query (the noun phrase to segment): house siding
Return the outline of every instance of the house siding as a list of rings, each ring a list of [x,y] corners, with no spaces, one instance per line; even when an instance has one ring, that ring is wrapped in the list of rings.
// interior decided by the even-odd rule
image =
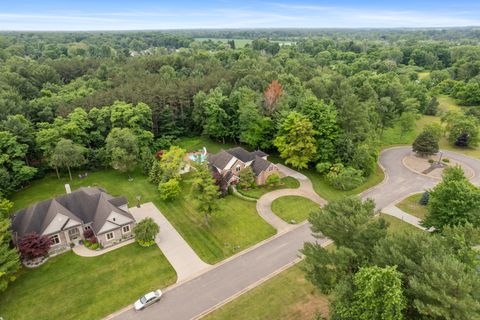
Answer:
[[[129,223],[131,224],[126,224],[131,227],[130,228],[130,232],[123,234],[122,230],[123,226],[108,232],[102,234],[97,236],[98,241],[104,248],[109,247],[125,240],[133,237],[133,228],[135,224],[133,223]],[[114,238],[108,241],[106,235],[111,232],[115,233],[114,234]]]

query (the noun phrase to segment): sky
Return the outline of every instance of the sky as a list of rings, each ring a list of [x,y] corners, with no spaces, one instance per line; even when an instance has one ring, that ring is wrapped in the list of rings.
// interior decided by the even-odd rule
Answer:
[[[343,0],[329,1],[296,1],[274,0],[259,1],[241,0],[233,1],[211,0],[199,1],[125,0],[78,0],[74,1],[42,0],[29,1],[15,0],[0,0],[0,30],[59,31],[102,30],[123,30],[241,28],[353,28],[440,27],[480,26],[480,0],[462,1],[432,0],[360,1]]]

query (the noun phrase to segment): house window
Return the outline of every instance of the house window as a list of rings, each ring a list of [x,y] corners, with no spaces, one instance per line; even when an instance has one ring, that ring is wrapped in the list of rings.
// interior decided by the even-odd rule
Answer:
[[[130,232],[130,225],[127,225],[122,227],[122,231],[123,233],[127,233]]]
[[[91,227],[92,226],[88,225],[84,227],[84,230],[91,230]]]
[[[114,239],[114,232],[110,232],[106,234],[106,237],[107,241],[111,241],[110,240]]]
[[[56,245],[60,244],[60,240],[58,234],[56,234],[50,237],[50,238],[52,241],[52,245]]]
[[[72,228],[74,229],[70,229],[69,228],[68,233],[70,240],[72,240],[76,239],[80,236],[80,232],[79,232],[78,228]]]
[[[240,165],[237,165],[236,168],[236,172],[239,172],[241,169]]]

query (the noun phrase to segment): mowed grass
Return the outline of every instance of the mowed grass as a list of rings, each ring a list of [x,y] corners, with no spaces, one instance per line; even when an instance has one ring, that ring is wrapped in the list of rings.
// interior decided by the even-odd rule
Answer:
[[[328,297],[320,293],[311,283],[306,280],[300,264],[290,268],[276,276],[208,315],[202,319],[209,320],[268,320],[272,319],[293,320],[313,319],[316,312],[321,312],[323,316],[328,316]]]
[[[338,190],[329,185],[325,178],[313,170],[306,170],[300,171],[304,174],[311,180],[314,188],[315,192],[328,201],[331,201],[354,195],[357,195],[370,188],[380,183],[384,180],[384,173],[382,169],[377,165],[376,170],[372,175],[370,175],[364,183],[358,187],[351,190],[347,191]]]
[[[312,182],[315,192],[328,201],[339,199],[346,196],[356,195],[370,188],[383,181],[384,177],[384,173],[378,165],[376,171],[360,186],[352,190],[344,191],[335,189],[329,185],[323,176],[322,176],[313,168],[297,170],[307,176]],[[223,144],[219,142],[212,141],[206,137],[202,136],[200,137],[189,137],[181,138],[178,143],[180,146],[190,152],[200,150],[205,146],[209,153],[216,153],[223,149],[227,149],[238,146],[242,146],[247,150],[251,150],[247,147],[242,145],[230,143]],[[268,156],[268,158],[271,162],[285,164],[283,159],[281,159],[277,154],[273,153]]]
[[[145,293],[155,289],[162,288],[174,283],[177,275],[157,246],[143,248],[134,243],[97,257],[85,258],[70,252],[51,258],[48,262],[38,268],[32,270],[22,269],[18,276],[17,280],[11,283],[5,292],[0,295],[0,315],[6,320],[35,320],[40,319],[83,320],[99,319],[133,302]]]
[[[282,178],[280,184],[273,186],[263,185],[265,186],[259,186],[246,190],[238,189],[238,192],[248,197],[258,199],[265,194],[272,191],[280,189],[285,189],[289,188],[294,189],[298,188],[300,185],[299,181],[292,177],[289,176]]]
[[[285,196],[274,200],[271,207],[272,211],[278,216],[285,221],[289,223],[293,221],[296,223],[304,221],[308,218],[309,214],[313,211],[317,211],[321,208],[318,204],[306,198],[299,196]]]
[[[141,202],[153,202],[174,226],[200,257],[207,263],[214,264],[250,246],[275,234],[275,229],[265,222],[258,214],[254,203],[240,199],[234,196],[228,196],[222,200],[222,205],[219,211],[211,215],[209,227],[205,226],[203,215],[196,211],[191,195],[191,178],[189,174],[185,175],[181,185],[182,193],[178,198],[172,201],[162,201],[155,186],[147,181],[147,177],[138,172],[131,174],[133,181],[128,181],[127,175],[111,170],[105,170],[96,172],[91,172],[87,178],[81,180],[76,178],[71,182],[66,178],[58,179],[52,175],[41,180],[35,181],[27,188],[13,195],[12,199],[15,205],[15,210],[28,206],[36,202],[50,198],[65,193],[64,184],[69,182],[74,190],[82,186],[99,186],[105,189],[114,196],[122,195],[127,197],[131,207],[136,204],[136,196],[141,196]]]
[[[427,207],[420,204],[419,202],[423,194],[424,193],[419,193],[410,196],[406,198],[397,204],[396,206],[402,210],[410,214],[422,219],[426,217],[425,216],[427,212]]]
[[[389,223],[388,232],[390,234],[402,232],[407,231],[424,232],[426,232],[422,230],[397,218],[389,215],[387,214],[382,213],[381,212],[380,217],[387,221]]]
[[[313,319],[317,312],[321,313],[324,317],[328,319],[328,296],[322,294],[309,282],[305,279],[305,275],[301,268],[303,261],[298,264],[284,271],[255,288],[251,290],[206,316],[204,320],[268,320],[272,319],[293,320]],[[381,215],[389,224],[388,232],[391,233],[401,232],[405,230],[412,230],[416,232],[423,232],[423,231],[400,220],[388,215],[383,214]],[[335,245],[332,244],[327,247],[328,250],[335,250]]]

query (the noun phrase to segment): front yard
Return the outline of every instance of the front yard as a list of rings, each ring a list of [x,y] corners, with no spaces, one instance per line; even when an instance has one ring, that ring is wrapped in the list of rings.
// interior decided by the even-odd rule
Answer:
[[[295,189],[299,187],[300,185],[299,181],[292,177],[288,176],[283,178],[282,177],[280,184],[279,184],[275,186],[257,186],[257,187],[246,190],[244,190],[238,189],[238,192],[248,197],[258,199],[265,194],[272,191],[280,189],[284,189],[288,188]]]
[[[305,221],[309,215],[313,211],[317,211],[321,208],[318,204],[306,198],[299,196],[285,196],[274,200],[272,203],[272,211],[278,216],[286,222],[290,223],[292,220],[297,223]]]
[[[141,202],[147,202],[152,201],[160,210],[195,251],[206,263],[214,264],[234,254],[275,234],[275,229],[265,222],[257,213],[255,203],[243,200],[234,196],[227,196],[220,210],[211,217],[209,227],[204,226],[203,216],[194,210],[190,195],[190,177],[186,175],[182,184],[182,193],[179,198],[168,202],[160,200],[155,186],[147,181],[146,177],[139,172],[132,173],[133,181],[128,181],[127,176],[111,169],[90,173],[87,178],[81,180],[76,177],[72,183],[65,178],[60,180],[52,175],[40,180],[33,182],[31,186],[15,194],[12,198],[16,210],[48,198],[65,193],[64,184],[70,182],[72,190],[82,186],[99,186],[105,189],[112,195],[123,195],[128,197],[130,207],[136,204],[136,196],[141,195]]]
[[[22,269],[17,278],[0,297],[0,317],[6,320],[26,320],[49,319],[53,320],[82,319],[88,320],[101,318],[133,302],[145,293],[154,289],[163,288],[174,283],[176,279],[175,272],[157,246],[143,248],[134,243],[97,257],[91,258],[80,257],[70,252],[52,258],[46,263],[40,267],[32,270]]]

